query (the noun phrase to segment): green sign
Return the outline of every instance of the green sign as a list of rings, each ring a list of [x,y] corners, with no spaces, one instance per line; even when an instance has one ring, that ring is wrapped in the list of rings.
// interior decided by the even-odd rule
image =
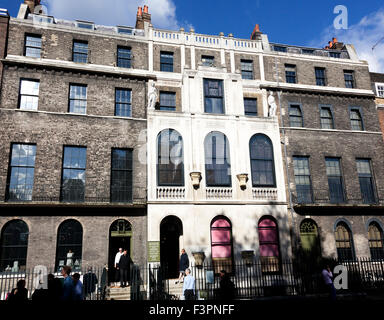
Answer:
[[[160,262],[160,241],[148,241],[148,262]]]

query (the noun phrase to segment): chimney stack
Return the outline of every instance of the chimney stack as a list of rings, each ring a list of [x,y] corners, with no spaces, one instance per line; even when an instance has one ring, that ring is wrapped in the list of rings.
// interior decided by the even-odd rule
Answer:
[[[40,5],[41,0],[24,0],[24,3],[27,4],[29,9],[30,13],[34,13],[34,11],[36,6]]]
[[[256,24],[254,29],[251,35],[251,40],[259,40],[261,39],[262,31],[261,33],[259,24]]]
[[[149,14],[148,7],[147,5],[144,5],[144,11],[142,7],[138,7],[137,17],[136,24],[136,29],[144,29],[145,22],[149,22],[147,23],[151,24],[151,14]]]

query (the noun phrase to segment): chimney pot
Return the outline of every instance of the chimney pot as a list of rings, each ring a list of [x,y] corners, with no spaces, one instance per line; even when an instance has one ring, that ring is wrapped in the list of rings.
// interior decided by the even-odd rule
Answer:
[[[138,16],[142,16],[142,7],[138,7],[138,11],[137,14]]]
[[[146,5],[144,5],[144,13],[148,13],[148,6]]]
[[[260,28],[259,24],[256,24],[255,29],[256,32],[260,32]]]

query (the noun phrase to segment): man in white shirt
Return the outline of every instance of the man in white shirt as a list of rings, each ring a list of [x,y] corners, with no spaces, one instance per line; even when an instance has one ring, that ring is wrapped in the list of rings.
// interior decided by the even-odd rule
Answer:
[[[183,293],[186,301],[187,300],[194,300],[195,294],[195,278],[190,274],[191,272],[189,268],[188,267],[185,271],[185,274],[183,288]]]
[[[114,287],[116,287],[120,280],[120,276],[119,265],[118,266],[120,258],[123,253],[123,249],[121,248],[118,249],[120,250],[116,253],[114,262],[115,274],[115,283]]]

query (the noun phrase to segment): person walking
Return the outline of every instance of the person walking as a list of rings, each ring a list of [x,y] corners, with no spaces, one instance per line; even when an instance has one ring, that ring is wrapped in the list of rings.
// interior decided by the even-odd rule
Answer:
[[[62,284],[59,278],[56,278],[53,274],[49,274],[48,277],[48,291],[49,295],[48,296],[48,300],[56,302],[60,300],[62,296],[63,288]]]
[[[73,294],[74,288],[74,286],[73,281],[70,275],[71,273],[71,267],[69,266],[63,266],[61,272],[64,279],[63,284],[63,288],[61,300],[64,301],[72,301],[74,293]]]
[[[72,277],[74,287],[73,294],[73,300],[76,301],[82,301],[83,299],[83,285],[81,281],[80,280],[80,275],[79,273],[75,273]]]
[[[90,267],[89,266],[88,271],[83,277],[83,282],[84,292],[85,298],[86,298],[94,293],[96,289],[96,285],[98,282],[98,280],[96,274],[92,272],[92,268]]]
[[[185,274],[183,286],[183,293],[186,301],[187,300],[194,300],[195,298],[195,279],[191,274],[191,272],[189,268],[188,267],[185,271]]]
[[[180,282],[183,282],[183,280],[185,273],[185,271],[188,267],[189,269],[189,259],[185,249],[182,249],[181,252],[179,267],[180,274],[178,280],[174,283],[176,284]]]
[[[220,281],[219,298],[222,300],[233,300],[235,297],[235,287],[229,276],[226,271],[227,270],[221,270],[220,273]]]
[[[127,286],[128,284],[129,279],[128,278],[130,267],[130,258],[127,254],[127,250],[125,249],[123,252],[123,256],[122,254],[119,261],[120,277],[120,286],[123,288]]]
[[[8,295],[7,299],[9,302],[16,303],[20,303],[27,302],[28,300],[28,291],[25,287],[26,283],[27,282],[23,279],[17,282],[16,288],[12,289],[11,293]]]
[[[322,275],[325,284],[328,289],[329,295],[329,297],[331,301],[335,301],[336,299],[336,290],[333,283],[333,275],[330,269],[329,265],[328,265],[323,269],[322,274]]]
[[[123,249],[121,248],[118,249],[120,250],[116,253],[114,262],[115,280],[115,285],[112,287],[117,287],[120,279],[120,275],[119,264],[120,258],[123,254]]]

